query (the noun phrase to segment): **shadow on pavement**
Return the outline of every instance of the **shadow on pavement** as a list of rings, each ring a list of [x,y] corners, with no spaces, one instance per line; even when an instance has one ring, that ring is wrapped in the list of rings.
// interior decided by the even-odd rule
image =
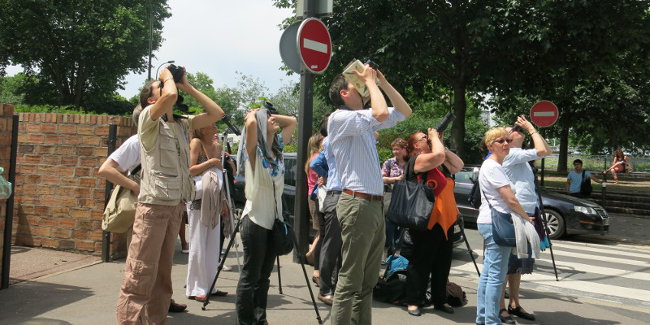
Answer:
[[[560,324],[583,325],[608,325],[621,324],[620,322],[614,321],[591,318],[587,318],[576,315],[568,312],[562,311],[555,312],[539,312],[535,313],[538,319],[538,322],[545,323],[543,320],[546,320],[550,323]],[[521,320],[517,319],[517,323]]]
[[[93,295],[93,290],[89,288],[40,282],[34,282],[28,281],[10,287],[0,292],[0,302],[3,312],[1,318],[3,324],[71,324],[65,321],[36,317],[49,311],[81,301]]]

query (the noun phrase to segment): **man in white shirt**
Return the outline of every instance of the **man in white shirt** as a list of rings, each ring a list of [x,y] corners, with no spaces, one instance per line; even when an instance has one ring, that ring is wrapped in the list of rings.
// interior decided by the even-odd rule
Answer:
[[[333,324],[372,324],[372,290],[377,282],[385,238],[385,223],[383,215],[383,182],[374,134],[378,130],[392,127],[398,122],[403,120],[412,113],[411,108],[401,95],[386,79],[382,73],[366,65],[363,71],[353,71],[368,86],[369,98],[363,98],[355,87],[341,75],[335,77],[330,87],[329,93],[331,101],[340,108],[329,116],[328,133],[332,151],[343,190],[336,207],[337,217],[341,225],[342,245],[342,263],[334,296],[331,319]],[[388,107],[382,91],[382,89],[395,107]],[[371,110],[363,109],[369,99]]]

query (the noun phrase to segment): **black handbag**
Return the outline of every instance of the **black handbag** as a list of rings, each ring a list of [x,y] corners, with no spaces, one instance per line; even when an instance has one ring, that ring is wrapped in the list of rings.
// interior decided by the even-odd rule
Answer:
[[[275,219],[271,234],[273,243],[273,247],[274,253],[278,256],[289,254],[293,250],[294,246],[293,238],[294,234],[292,228],[289,224],[278,218],[277,211],[277,202],[276,200],[275,213]],[[276,197],[275,184],[274,185],[274,202]]]
[[[421,173],[421,178],[418,183],[417,176],[414,172],[414,166],[416,157],[412,157],[409,161],[405,173],[405,179],[395,182],[392,192],[392,196],[388,211],[388,219],[395,224],[401,227],[405,227],[418,230],[426,230],[434,204],[435,198],[433,189],[426,184],[426,173]]]
[[[492,226],[492,233],[494,242],[500,246],[516,247],[515,231],[513,222],[512,217],[510,213],[502,213],[493,208],[489,201],[483,192],[483,195],[490,208],[491,212]]]
[[[582,175],[582,177],[580,189],[580,194],[587,196],[591,194],[593,189],[592,186],[590,177],[585,178],[585,170],[583,170]]]

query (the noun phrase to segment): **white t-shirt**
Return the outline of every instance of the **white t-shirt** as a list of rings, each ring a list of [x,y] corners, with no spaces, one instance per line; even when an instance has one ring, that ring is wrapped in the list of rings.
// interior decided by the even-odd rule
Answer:
[[[479,214],[477,220],[477,224],[492,224],[490,205],[498,211],[504,213],[510,213],[511,211],[507,204],[498,191],[499,188],[510,185],[514,192],[514,189],[507,175],[504,167],[494,160],[490,159],[486,159],[483,163],[480,169],[479,180],[479,184],[481,191],[481,205],[479,209]],[[489,204],[485,201],[486,197],[489,201]]]
[[[129,171],[139,165],[141,160],[140,153],[140,148],[139,139],[137,133],[129,138],[118,148],[108,157],[118,164],[118,170],[122,172]]]
[[[528,162],[542,158],[537,155],[537,149],[530,149],[524,150],[520,148],[510,148],[509,154],[504,159],[502,164],[508,177],[514,184],[513,189],[516,193],[516,197],[527,214],[533,215],[538,205],[538,197],[535,190],[534,175],[531,167]]]

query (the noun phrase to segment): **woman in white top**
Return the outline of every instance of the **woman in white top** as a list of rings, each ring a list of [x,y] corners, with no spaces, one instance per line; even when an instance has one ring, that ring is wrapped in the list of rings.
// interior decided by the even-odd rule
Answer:
[[[195,178],[196,199],[188,204],[189,237],[190,243],[188,262],[188,270],[186,282],[186,295],[190,298],[201,302],[205,301],[209,289],[216,273],[220,254],[221,227],[220,216],[228,216],[227,205],[223,199],[222,173],[221,146],[213,137],[218,131],[216,125],[211,125],[194,131],[193,138],[190,142],[190,174]],[[203,197],[209,195],[208,191],[219,200],[218,205],[220,211],[214,211],[202,210]],[[215,187],[204,186],[202,180],[206,173],[212,173],[213,178],[217,183]],[[215,288],[211,294],[217,296],[226,296],[227,292],[220,291]]]
[[[476,324],[496,325],[501,324],[499,309],[502,287],[505,281],[509,255],[512,247],[502,246],[495,243],[492,233],[492,213],[512,213],[513,217],[520,216],[528,220],[527,215],[516,198],[510,181],[502,165],[504,158],[509,154],[509,143],[513,140],[508,137],[508,133],[502,126],[488,130],[485,134],[483,142],[491,154],[483,163],[480,170],[479,181],[481,193],[481,204],[477,221],[478,230],[484,239],[484,263],[477,291],[477,309]]]
[[[238,285],[236,305],[239,324],[266,324],[266,309],[269,280],[276,256],[274,252],[271,231],[276,218],[282,219],[282,203],[281,198],[284,186],[284,165],[282,153],[283,146],[290,141],[297,123],[296,118],[271,113],[269,109],[264,108],[247,113],[245,127],[242,137],[244,143],[240,143],[242,153],[239,157],[245,169],[245,193],[247,200],[243,211],[240,232],[244,250],[244,260]],[[276,134],[282,128],[281,135]]]

